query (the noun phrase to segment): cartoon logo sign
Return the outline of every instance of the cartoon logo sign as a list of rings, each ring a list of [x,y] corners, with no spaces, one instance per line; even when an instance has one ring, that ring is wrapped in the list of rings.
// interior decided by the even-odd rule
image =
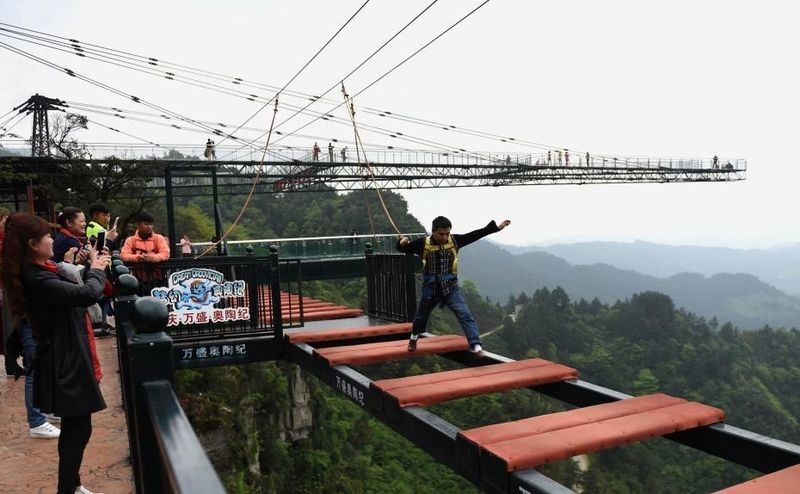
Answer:
[[[250,320],[249,306],[238,304],[236,298],[244,297],[246,285],[244,281],[225,281],[223,274],[215,270],[203,268],[192,268],[172,273],[169,278],[167,287],[159,287],[151,289],[151,295],[171,307],[167,326],[171,326],[227,322],[233,321]],[[232,299],[223,307],[218,308],[214,306],[226,299]]]

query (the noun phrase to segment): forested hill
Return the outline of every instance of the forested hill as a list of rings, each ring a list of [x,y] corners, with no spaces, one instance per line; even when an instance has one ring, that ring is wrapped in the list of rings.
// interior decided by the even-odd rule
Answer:
[[[474,280],[483,294],[502,302],[512,294],[531,293],[541,287],[553,288],[560,286],[573,298],[591,300],[596,297],[606,304],[630,297],[633,293],[651,290],[669,295],[678,306],[710,319],[714,316],[722,322],[729,321],[743,329],[753,329],[765,326],[800,327],[800,298],[788,295],[748,274],[717,274],[707,277],[699,274],[683,273],[664,279],[614,267],[607,264],[573,265],[562,259],[544,252],[531,252],[515,255],[488,241],[482,241],[465,248],[460,255],[460,274],[462,278]]]
[[[667,277],[684,272],[696,272],[707,276],[719,273],[749,273],[791,295],[800,295],[800,245],[795,245],[765,249],[745,249],[699,246],[664,245],[641,241],[629,242],[614,242],[594,241],[549,245],[545,247],[533,246],[504,246],[508,251],[517,254],[538,251],[549,253],[564,259],[573,264],[588,264],[605,263],[623,269],[630,269],[641,273],[659,277]]]

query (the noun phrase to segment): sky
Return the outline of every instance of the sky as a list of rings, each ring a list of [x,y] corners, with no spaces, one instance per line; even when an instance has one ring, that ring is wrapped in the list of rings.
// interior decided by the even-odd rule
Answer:
[[[564,1],[493,0],[400,68],[358,96],[355,104],[549,145],[607,155],[710,157],[742,158],[748,161],[747,181],[733,183],[533,186],[402,191],[412,213],[426,225],[437,215],[449,216],[457,233],[481,227],[491,220],[511,219],[511,226],[492,238],[498,242],[517,245],[594,240],[647,241],[670,244],[762,248],[799,243],[797,185],[800,174],[797,143],[800,127],[800,69],[796,51],[800,37],[795,25],[799,7],[784,1]],[[364,1],[268,1],[36,1],[0,0],[0,22],[282,87]],[[7,42],[158,105],[194,118],[240,125],[262,105],[10,40],[0,35],[0,42]],[[317,95],[333,85],[430,2],[372,0],[288,88]],[[35,93],[61,99],[141,111],[151,110],[0,48],[0,116]],[[373,60],[344,82],[353,95],[476,6],[478,1],[440,0]],[[472,151],[497,152],[532,151],[485,139],[381,120],[359,112],[358,119]],[[92,116],[101,122],[155,142],[201,144],[210,136]],[[353,135],[349,128],[318,121],[303,132],[312,135],[346,139]],[[78,137],[90,142],[128,141],[93,125]],[[263,111],[247,125],[267,130],[271,111]],[[361,133],[367,143],[386,144],[386,138]],[[307,140],[294,140],[292,145],[311,146]],[[300,116],[286,129],[304,122]],[[291,114],[281,109],[279,119]]]

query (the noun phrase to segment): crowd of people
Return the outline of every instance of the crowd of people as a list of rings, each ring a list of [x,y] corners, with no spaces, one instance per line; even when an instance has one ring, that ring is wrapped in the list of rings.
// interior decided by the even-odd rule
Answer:
[[[58,494],[94,494],[81,483],[80,472],[84,452],[92,433],[92,415],[106,407],[99,385],[103,376],[94,338],[114,334],[107,317],[114,313],[111,301],[112,287],[106,276],[111,252],[120,248],[122,259],[127,262],[152,263],[164,261],[170,257],[170,247],[165,237],[154,232],[154,218],[144,210],[138,214],[135,231],[122,242],[118,228],[118,216],[112,224],[109,206],[97,203],[88,208],[88,219],[82,208],[64,207],[57,218],[58,227],[54,233],[49,223],[40,217],[25,213],[0,215],[0,280],[2,284],[2,326],[0,346],[5,357],[6,375],[17,380],[24,375],[24,397],[30,437],[36,439],[58,439]]]

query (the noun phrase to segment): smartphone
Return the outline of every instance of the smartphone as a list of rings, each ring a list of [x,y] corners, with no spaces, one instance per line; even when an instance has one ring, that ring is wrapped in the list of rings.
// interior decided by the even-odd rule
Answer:
[[[102,231],[98,233],[97,238],[94,245],[96,250],[101,253],[103,249],[106,245],[106,231]]]
[[[118,215],[115,219],[111,228],[111,230],[116,231],[118,224],[119,217]]]

